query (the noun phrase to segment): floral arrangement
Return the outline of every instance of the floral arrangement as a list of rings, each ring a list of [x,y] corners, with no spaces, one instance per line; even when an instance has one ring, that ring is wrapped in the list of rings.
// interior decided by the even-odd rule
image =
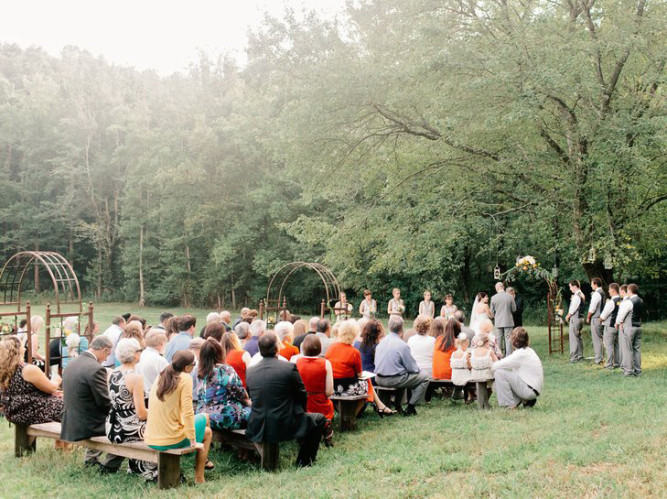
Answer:
[[[530,255],[526,255],[517,259],[515,266],[510,269],[503,275],[508,282],[514,281],[519,276],[524,275],[536,279],[544,279],[547,283],[550,289],[555,293],[552,297],[552,309],[554,314],[559,321],[563,321],[563,314],[561,290],[557,285],[555,276],[550,272],[542,268],[535,258]]]
[[[519,267],[525,271],[531,269],[536,270],[539,266],[539,262],[538,264],[533,256],[527,255],[517,260],[515,267]]]

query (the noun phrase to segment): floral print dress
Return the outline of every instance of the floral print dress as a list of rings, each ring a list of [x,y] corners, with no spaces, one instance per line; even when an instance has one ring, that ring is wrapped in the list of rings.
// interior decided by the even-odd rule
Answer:
[[[205,413],[209,415],[210,424],[213,429],[238,429],[246,427],[250,412],[250,407],[244,405],[244,401],[247,400],[247,393],[240,378],[231,366],[224,364],[218,364],[208,379],[199,379],[198,398],[196,408],[196,413]]]

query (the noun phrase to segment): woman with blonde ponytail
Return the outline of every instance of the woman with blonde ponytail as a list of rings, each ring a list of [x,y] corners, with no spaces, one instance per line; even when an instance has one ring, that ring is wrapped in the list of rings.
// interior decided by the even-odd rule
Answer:
[[[190,350],[175,352],[171,364],[164,369],[150,390],[148,416],[144,442],[152,448],[162,451],[171,449],[196,447],[195,483],[205,483],[204,469],[213,469],[213,464],[207,461],[212,435],[207,414],[194,415],[193,400],[193,382],[191,373],[195,365],[195,356]]]

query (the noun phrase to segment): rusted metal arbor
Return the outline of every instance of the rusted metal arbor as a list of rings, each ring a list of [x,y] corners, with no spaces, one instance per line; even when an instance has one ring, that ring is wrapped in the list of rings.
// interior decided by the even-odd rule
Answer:
[[[338,297],[340,293],[340,287],[334,274],[326,267],[322,264],[297,261],[283,266],[274,274],[269,283],[267,289],[266,299],[260,301],[259,308],[260,319],[263,318],[264,311],[268,313],[274,311],[281,313],[287,309],[287,300],[284,294],[285,285],[297,270],[308,269],[316,273],[322,281],[325,295],[320,304],[320,315],[323,319],[326,311],[331,309],[331,302],[334,297]]]
[[[51,303],[46,304],[45,323],[45,370],[48,375],[51,362],[49,348],[51,337],[52,320],[70,317],[80,317],[87,314],[89,324],[93,325],[93,303],[88,304],[87,310],[84,312],[79,283],[71,264],[59,253],[43,251],[24,251],[15,254],[7,261],[0,272],[0,295],[3,299],[0,303],[0,317],[14,317],[16,322],[21,317],[25,317],[27,322],[26,326],[28,362],[32,362],[33,354],[32,350],[31,311],[30,302],[26,301],[24,306],[22,298],[25,279],[27,272],[31,267],[44,270],[53,285],[55,304],[55,313],[52,312]],[[92,327],[89,327],[88,340],[92,340]],[[80,324],[77,324],[77,332],[80,333]]]

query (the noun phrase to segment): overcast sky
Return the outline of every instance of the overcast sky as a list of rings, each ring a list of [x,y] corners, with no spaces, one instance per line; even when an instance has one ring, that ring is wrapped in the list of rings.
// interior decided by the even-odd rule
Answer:
[[[299,9],[305,5],[330,17],[342,9],[345,0],[191,0],[184,1],[156,0],[116,0],[109,2],[94,0],[4,0],[0,13],[0,42],[16,43],[22,47],[39,46],[57,56],[65,45],[74,45],[87,50],[97,56],[102,54],[109,62],[132,66],[142,70],[152,68],[164,75],[183,70],[189,63],[197,59],[197,52],[201,49],[213,55],[224,52],[242,56],[248,26],[258,25],[264,10],[279,15],[287,5]]]

